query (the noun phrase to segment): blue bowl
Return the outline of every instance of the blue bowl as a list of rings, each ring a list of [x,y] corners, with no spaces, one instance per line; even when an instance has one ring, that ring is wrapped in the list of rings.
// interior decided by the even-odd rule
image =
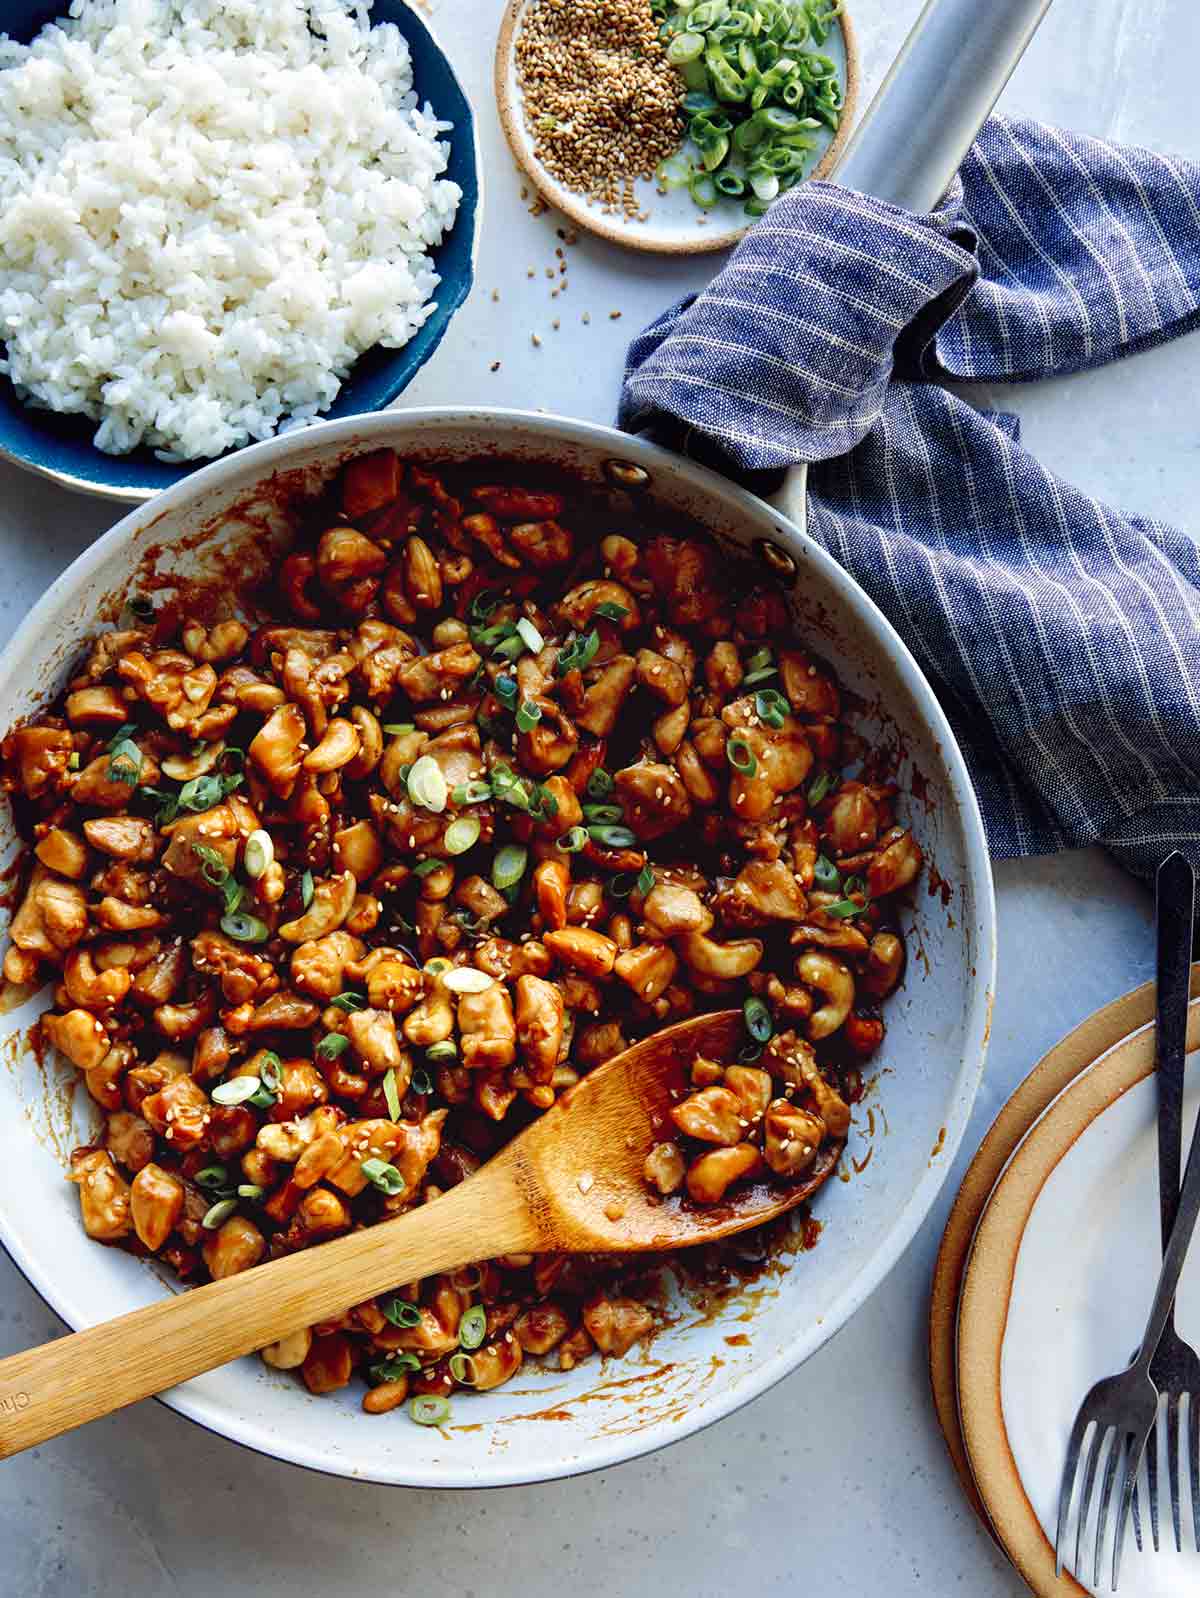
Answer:
[[[421,103],[429,102],[438,118],[453,123],[450,160],[445,176],[459,184],[463,194],[454,227],[432,257],[440,277],[434,313],[402,349],[371,348],[356,363],[327,415],[336,418],[378,411],[394,401],[440,344],[452,317],[472,289],[480,202],[480,166],[473,113],[455,72],[427,25],[403,0],[373,0],[372,22],[394,22],[407,40],[412,56],[415,89]],[[165,463],[144,448],[123,456],[106,455],[91,443],[98,424],[89,418],[59,415],[22,404],[7,378],[0,377],[0,456],[79,491],[126,502],[143,501],[209,462]],[[28,43],[43,26],[66,13],[66,0],[6,0],[0,18],[0,31]]]

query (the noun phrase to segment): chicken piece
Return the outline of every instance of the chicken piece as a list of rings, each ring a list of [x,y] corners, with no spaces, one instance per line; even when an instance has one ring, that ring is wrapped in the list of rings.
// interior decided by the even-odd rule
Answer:
[[[659,762],[644,761],[618,771],[614,778],[617,793],[624,804],[626,821],[641,842],[652,841],[675,829],[689,819],[693,808],[686,788],[675,768]]]
[[[480,993],[464,993],[458,997],[457,1018],[461,1039],[462,1063],[469,1069],[494,1070],[511,1065],[516,1057],[516,1043],[517,1033],[511,998],[506,987],[499,982],[494,981]]]

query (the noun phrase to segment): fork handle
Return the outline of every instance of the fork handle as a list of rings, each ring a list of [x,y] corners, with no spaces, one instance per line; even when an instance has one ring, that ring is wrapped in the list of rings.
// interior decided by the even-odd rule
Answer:
[[[1148,1369],[1170,1315],[1182,1269],[1200,1212],[1200,1136],[1193,1135],[1182,1187],[1179,1193],[1177,1210],[1166,1246],[1154,1299],[1137,1362]],[[1192,867],[1180,854],[1173,853],[1159,871],[1159,889],[1166,889],[1181,913],[1186,910],[1188,914],[1186,932],[1177,940],[1172,957],[1172,983],[1176,980],[1175,967],[1183,950],[1184,967],[1183,982],[1187,983],[1191,944],[1191,911],[1194,907],[1195,877]],[[1168,1007],[1167,1023],[1171,1030],[1162,1040],[1162,1050],[1178,1048],[1181,1070],[1186,1031],[1186,1005],[1183,1011],[1183,1029],[1178,1026],[1179,1008]]]
[[[1177,851],[1160,864],[1156,885],[1157,959],[1156,1070],[1159,1189],[1162,1246],[1165,1252],[1174,1224],[1178,1207],[1182,1153],[1182,1116],[1195,888],[1193,868]]]

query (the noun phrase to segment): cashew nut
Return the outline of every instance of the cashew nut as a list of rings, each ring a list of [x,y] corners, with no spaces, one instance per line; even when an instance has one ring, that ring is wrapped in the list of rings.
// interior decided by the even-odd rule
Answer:
[[[831,1035],[842,1026],[852,1006],[854,997],[854,980],[848,967],[827,953],[808,951],[801,955],[796,964],[796,973],[802,982],[824,995],[826,1003],[814,1011],[808,1023],[808,1035],[814,1042]]]
[[[678,947],[683,959],[690,969],[701,976],[723,981],[735,980],[746,976],[760,964],[763,954],[763,943],[757,939],[732,940],[722,945],[714,942],[702,932],[688,932],[679,939]]]
[[[322,879],[314,884],[313,899],[307,911],[298,919],[282,924],[278,929],[279,936],[288,942],[297,944],[318,938],[339,928],[348,915],[357,890],[356,878],[346,870],[334,877]]]

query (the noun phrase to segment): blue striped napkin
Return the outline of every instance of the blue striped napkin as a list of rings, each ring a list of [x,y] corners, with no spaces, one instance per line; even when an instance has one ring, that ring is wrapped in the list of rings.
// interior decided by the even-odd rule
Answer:
[[[1200,319],[1200,167],[1025,121],[990,119],[938,212],[920,217],[832,185],[813,183],[790,191],[754,226],[709,289],[666,312],[631,345],[619,421],[702,455],[741,477],[811,461],[809,530],[851,573],[897,626],[941,697],[972,769],[994,854],[1005,857],[1100,843],[1141,876],[1175,846],[1200,863],[1200,562],[1193,540],[1173,527],[1109,508],[1048,471],[1020,445],[1017,418],[976,410],[942,384],[1031,380],[1096,366],[1190,330]]]

